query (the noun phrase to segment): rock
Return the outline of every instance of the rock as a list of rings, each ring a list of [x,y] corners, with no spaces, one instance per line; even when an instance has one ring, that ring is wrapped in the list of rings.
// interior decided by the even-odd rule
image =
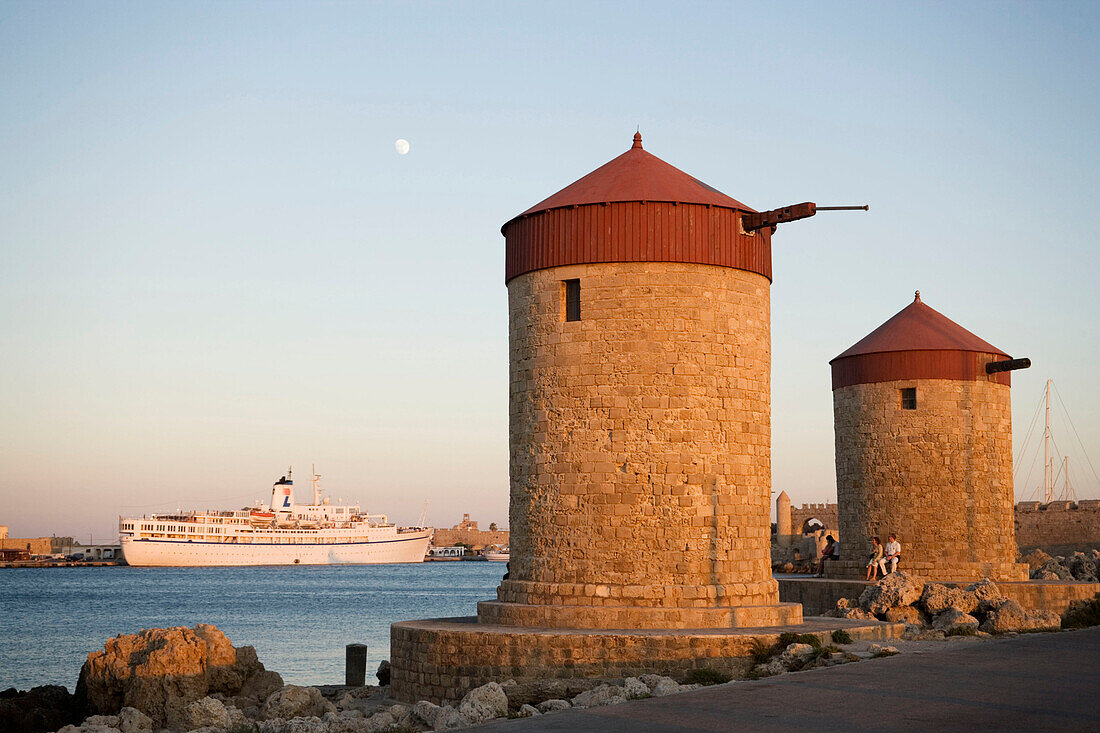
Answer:
[[[933,628],[949,632],[957,628],[970,628],[977,630],[979,626],[979,622],[977,619],[960,609],[954,608],[948,608],[936,616],[932,624]]]
[[[904,623],[918,626],[923,625],[921,615],[918,609],[912,606],[895,606],[886,610],[882,617],[886,621],[894,623]]]
[[[237,695],[253,677],[264,671],[252,647],[234,648],[222,632],[212,625],[200,624],[193,628],[148,629],[135,634],[117,636],[106,643],[103,650],[90,653],[82,668],[75,693],[76,703],[85,714],[116,714],[124,707],[134,707],[150,717],[155,727],[177,727],[191,703],[216,693],[229,696]]]
[[[125,707],[118,713],[119,724],[118,726],[121,733],[140,733],[153,730],[153,720],[137,709],[132,707]]]
[[[597,687],[574,697],[571,705],[576,708],[589,708],[621,703],[626,701],[621,688],[607,684],[602,684]]]
[[[438,731],[441,730],[448,730],[462,727],[466,724],[460,713],[449,705],[445,705],[441,707],[432,730]]]
[[[1020,558],[1020,562],[1026,562],[1029,566],[1029,570],[1033,572],[1041,567],[1052,559],[1051,556],[1040,549],[1037,549]]]
[[[421,700],[414,705],[412,709],[413,715],[418,718],[423,723],[430,727],[434,727],[435,721],[441,707],[429,701]]]
[[[1031,575],[1031,579],[1042,580],[1059,580],[1059,574],[1043,569],[1038,569],[1040,570],[1033,571]]]
[[[946,586],[938,583],[927,583],[919,600],[919,604],[930,614],[934,616],[940,614],[949,608],[956,608],[966,613],[970,613],[978,608],[979,600],[978,594],[969,590]]]
[[[390,684],[391,672],[391,666],[389,660],[382,660],[376,672],[376,676],[379,681],[379,685],[384,686]]]
[[[629,677],[624,680],[623,689],[623,695],[628,700],[644,698],[650,696],[650,692],[649,688],[646,684],[636,677]]]
[[[541,713],[547,713],[560,710],[568,709],[572,707],[571,703],[569,701],[561,699],[551,699],[538,704],[536,709]]]
[[[380,711],[366,719],[360,729],[366,733],[375,733],[395,726],[396,721],[393,715],[388,711]]]
[[[984,623],[979,628],[983,632],[996,634],[1017,631],[1052,630],[1060,629],[1061,619],[1057,613],[1049,611],[1033,610],[1025,610],[1015,601],[1010,599],[1001,602],[999,606],[991,608]]]
[[[1075,552],[1071,557],[1067,558],[1065,565],[1074,579],[1080,581],[1093,582],[1097,582],[1098,563],[1092,557],[1081,552]]]
[[[860,608],[850,608],[843,611],[836,611],[837,618],[867,620],[874,620],[876,617],[871,613]]]
[[[1047,575],[1052,575],[1057,576],[1054,578],[1043,578],[1048,579],[1073,580],[1073,576],[1069,569],[1060,561],[1065,558],[1054,558],[1043,565],[1038,571]]]
[[[264,719],[273,719],[277,718],[288,719],[299,717],[319,717],[328,712],[336,712],[336,707],[324,698],[319,690],[314,687],[303,687],[292,685],[288,685],[274,693],[265,701],[261,713]]]
[[[537,707],[539,703],[552,699],[570,699],[603,683],[599,680],[584,678],[566,679],[543,679],[526,682],[503,684],[502,687],[508,699],[510,710],[516,711],[524,704],[530,704]]]
[[[640,678],[650,689],[650,694],[654,697],[660,697],[681,692],[681,686],[675,681],[667,677],[652,675],[644,675]]]
[[[867,587],[860,596],[859,602],[862,609],[878,616],[891,607],[911,605],[920,598],[924,587],[923,582],[910,577],[903,572],[899,571],[887,575],[875,584]]]
[[[963,606],[959,606],[960,609],[970,612],[977,610],[982,613],[986,612],[991,608],[998,605],[1005,599],[1004,595],[995,583],[990,580],[986,579],[967,586],[966,591],[973,594],[977,600],[977,604],[975,609],[969,609]]]
[[[261,669],[245,680],[238,696],[249,698],[256,701],[259,706],[275,692],[283,688],[284,683],[280,673]]]
[[[389,707],[388,711],[394,719],[394,726],[398,728],[410,728],[415,724],[416,720],[411,707],[401,704],[397,704]]]
[[[814,654],[815,649],[811,644],[794,643],[787,646],[781,654],[779,658],[789,661],[787,662],[803,661]]]
[[[188,726],[187,730],[191,730],[206,727],[216,727],[227,728],[229,719],[229,714],[224,704],[215,698],[205,697],[188,705],[184,717],[184,723]]]
[[[494,718],[505,717],[508,713],[508,699],[500,684],[493,682],[486,684],[469,691],[462,700],[458,708],[459,715],[471,725],[476,725]]]
[[[28,691],[19,691],[13,688],[0,692],[0,730],[15,733],[36,733],[40,731],[54,731],[66,725],[78,723],[81,719],[78,703],[65,687],[53,685],[35,687]]]
[[[538,716],[541,714],[536,708],[528,704],[524,704],[518,711],[518,717],[522,718]]]
[[[869,646],[868,651],[872,656],[890,656],[898,654],[899,652],[897,648],[873,643]]]

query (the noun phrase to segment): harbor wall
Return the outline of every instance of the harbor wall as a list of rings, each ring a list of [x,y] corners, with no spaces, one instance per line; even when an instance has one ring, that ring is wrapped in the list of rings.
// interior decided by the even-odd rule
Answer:
[[[1074,502],[1064,501],[1042,504],[1038,502],[1021,502],[1016,505],[1015,516],[1015,526],[1017,542],[1022,553],[1026,553],[1037,548],[1055,556],[1090,549],[1100,549],[1100,500],[1092,499]]]
[[[1033,501],[1016,503],[1014,509],[1014,524],[1017,544],[1021,555],[1036,549],[1041,549],[1052,555],[1067,555],[1073,552],[1100,548],[1100,499],[1051,502],[1047,504]],[[804,539],[799,530],[805,521],[812,518],[820,519],[825,525],[827,530],[835,529],[838,508],[836,503],[804,504],[800,507],[790,507],[792,536],[788,544],[795,546],[802,544]]]

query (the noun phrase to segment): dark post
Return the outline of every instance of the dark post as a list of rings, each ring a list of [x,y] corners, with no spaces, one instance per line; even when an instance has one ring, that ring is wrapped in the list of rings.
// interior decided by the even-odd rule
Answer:
[[[345,685],[350,686],[360,687],[365,685],[365,676],[368,646],[364,644],[348,644],[346,647],[346,660]]]

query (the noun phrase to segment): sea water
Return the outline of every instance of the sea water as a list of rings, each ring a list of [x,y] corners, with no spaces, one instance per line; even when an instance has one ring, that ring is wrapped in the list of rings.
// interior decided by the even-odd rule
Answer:
[[[280,673],[286,683],[308,685],[344,683],[345,645],[358,642],[368,645],[368,683],[380,660],[389,658],[389,624],[404,620],[476,615],[476,602],[492,598],[506,568],[502,562],[433,562],[418,564],[350,566],[296,566],[225,568],[137,568],[125,567],[0,569],[0,689],[56,684],[73,689],[88,653],[102,648],[110,637],[146,629],[211,623],[223,631],[235,646],[253,645],[266,668]]]

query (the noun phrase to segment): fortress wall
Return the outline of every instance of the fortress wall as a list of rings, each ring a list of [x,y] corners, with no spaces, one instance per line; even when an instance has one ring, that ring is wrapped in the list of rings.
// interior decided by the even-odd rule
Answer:
[[[839,526],[838,517],[838,505],[834,503],[804,503],[799,507],[791,506],[791,530],[793,534],[801,535],[803,525],[807,520],[815,518],[820,520],[828,530],[837,530]]]
[[[490,545],[506,546],[509,542],[509,530],[497,530],[495,531],[459,528],[451,528],[449,529],[436,529],[433,536],[433,545],[437,547],[453,546],[461,543],[474,548]]]
[[[1015,527],[1017,542],[1022,552],[1026,553],[1038,547],[1053,555],[1066,554],[1075,550],[1100,549],[1100,500],[1093,499],[1076,502],[1052,502],[1044,506],[1038,502],[1021,502],[1016,505],[1015,518]]]

